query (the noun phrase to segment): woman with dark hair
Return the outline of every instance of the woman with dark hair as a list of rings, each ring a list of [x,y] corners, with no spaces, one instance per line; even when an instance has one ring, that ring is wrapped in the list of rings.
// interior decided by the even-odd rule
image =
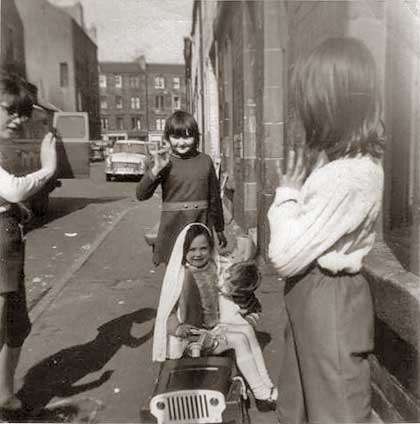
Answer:
[[[17,410],[22,407],[21,402],[14,394],[14,376],[22,345],[29,333],[31,328],[27,307],[24,283],[24,245],[20,225],[20,212],[16,204],[25,200],[40,189],[55,173],[57,160],[55,146],[55,138],[49,132],[42,141],[40,152],[41,169],[25,176],[17,177],[3,168],[4,164],[0,163],[0,410]],[[25,94],[18,80],[7,75],[0,74],[0,151],[2,141],[14,138],[19,131],[23,123],[31,117],[32,107],[32,102],[29,96]]]
[[[349,422],[369,422],[371,418],[371,393],[368,354],[373,350],[373,307],[369,284],[361,274],[362,262],[373,246],[375,238],[375,223],[381,210],[384,178],[381,160],[383,145],[379,86],[374,59],[364,44],[353,38],[337,38],[327,40],[317,47],[295,69],[294,82],[297,110],[305,130],[307,147],[310,153],[318,156],[318,160],[308,176],[303,149],[289,151],[285,173],[279,168],[279,182],[274,201],[268,213],[271,235],[269,255],[280,276],[285,279],[285,302],[290,324],[286,336],[284,359],[281,369],[278,408],[280,421],[290,423],[313,422],[326,423]]]
[[[157,187],[161,185],[163,202],[159,230],[154,248],[153,261],[156,265],[160,263],[167,263],[177,236],[186,225],[195,222],[200,222],[207,225],[211,230],[215,229],[219,243],[222,247],[226,246],[226,240],[224,234],[224,222],[219,183],[212,160],[207,154],[198,151],[199,138],[200,136],[197,123],[192,115],[186,112],[178,110],[167,119],[164,131],[164,139],[170,144],[170,149],[165,148],[154,153],[153,163],[137,186],[136,193],[138,200],[147,200],[152,196]]]

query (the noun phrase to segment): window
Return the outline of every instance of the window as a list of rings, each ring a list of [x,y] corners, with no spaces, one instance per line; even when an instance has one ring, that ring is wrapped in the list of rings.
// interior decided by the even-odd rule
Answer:
[[[120,75],[114,75],[115,85],[116,88],[122,88],[122,76]]]
[[[101,96],[100,101],[100,105],[101,109],[106,109],[108,108],[108,104],[107,97],[105,96]]]
[[[155,108],[158,109],[163,109],[164,107],[164,97],[163,95],[159,95],[155,97]]]
[[[138,97],[131,97],[130,101],[131,103],[131,109],[140,109],[140,98]]]
[[[415,87],[419,85],[418,65],[413,65],[413,55],[409,47],[391,44],[387,46],[389,53],[390,62],[389,68],[384,68],[387,74],[384,100],[386,109],[392,110],[385,123],[387,136],[384,165],[385,169],[384,217],[384,238],[396,257],[406,269],[420,276],[420,245],[418,241],[420,232],[418,216],[419,195],[418,162],[420,151],[418,140],[420,135],[420,126],[418,120],[418,115],[420,108],[420,96]],[[397,27],[406,25],[401,21],[396,23]]]
[[[68,115],[57,116],[56,127],[58,131],[63,137],[71,139],[83,138],[86,136],[88,129],[84,117],[79,115]]]
[[[173,99],[173,109],[176,110],[181,109],[181,100],[179,96],[174,96]]]
[[[176,89],[180,89],[180,78],[178,77],[173,77],[173,88]]]
[[[165,119],[161,118],[157,118],[159,119],[156,119],[156,130],[162,130],[163,132],[165,124]]]
[[[103,130],[107,130],[109,126],[109,119],[107,118],[101,118],[101,129]]]
[[[117,117],[116,120],[116,129],[119,130],[123,130],[124,128],[124,121],[123,117]]]
[[[164,77],[160,76],[158,76],[154,78],[154,85],[156,89],[164,89],[165,87],[165,81]]]
[[[60,82],[60,87],[68,87],[69,83],[68,66],[69,65],[65,62],[63,62],[59,64]]]
[[[123,107],[123,98],[120,96],[116,96],[115,99],[116,108],[118,109],[122,109]]]
[[[133,88],[139,88],[140,86],[140,80],[138,76],[129,75],[129,86]]]
[[[131,118],[132,130],[141,130],[141,119],[138,117],[133,117]]]
[[[106,88],[107,86],[107,79],[106,75],[102,74],[100,74],[99,77],[99,86],[102,88]]]

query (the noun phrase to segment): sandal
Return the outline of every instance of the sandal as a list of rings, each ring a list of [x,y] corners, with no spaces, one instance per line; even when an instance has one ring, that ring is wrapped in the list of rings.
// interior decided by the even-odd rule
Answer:
[[[12,396],[3,403],[0,403],[0,410],[7,411],[18,411],[22,410],[23,406],[22,401],[18,398],[16,396]]]

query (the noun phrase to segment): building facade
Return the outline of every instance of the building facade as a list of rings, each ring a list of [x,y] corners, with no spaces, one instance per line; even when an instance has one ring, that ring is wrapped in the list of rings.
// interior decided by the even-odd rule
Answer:
[[[6,69],[19,75],[24,78],[26,74],[25,59],[24,30],[22,20],[16,7],[14,0],[0,0],[0,63],[2,69]]]
[[[145,140],[155,137],[160,137],[164,128],[165,120],[174,110],[186,108],[185,65],[169,64],[148,64],[142,55],[136,62],[106,62],[100,63],[100,99],[102,134],[103,138],[110,139],[127,138]]]
[[[99,65],[100,106],[101,114],[101,126],[102,136],[108,139],[117,138],[123,138],[147,140],[147,110],[146,99],[147,97],[145,69],[137,62],[123,63],[104,62]]]
[[[420,139],[420,93],[418,87],[420,56],[418,41],[420,34],[419,10],[415,2],[374,2],[362,1],[279,1],[275,2],[253,1],[194,1],[191,55],[187,63],[193,68],[188,71],[192,112],[202,109],[217,111],[222,171],[229,176],[232,201],[230,207],[236,221],[245,231],[254,235],[262,258],[267,259],[269,236],[267,211],[272,202],[277,182],[276,163],[284,158],[288,145],[302,139],[303,134],[295,115],[289,93],[291,70],[299,57],[328,37],[349,36],[362,40],[374,55],[379,72],[383,98],[383,118],[387,134],[387,146],[384,164],[386,178],[383,211],[378,227],[377,243],[366,261],[363,271],[370,282],[376,308],[376,347],[371,359],[373,375],[373,405],[383,420],[392,422],[420,421],[420,337],[418,324],[420,320],[420,175],[419,171]],[[201,99],[198,94],[206,88],[199,76],[206,73],[216,75],[218,96],[206,95]],[[203,128],[210,128],[210,122],[204,122]]]
[[[217,2],[195,2],[193,9],[193,25],[190,37],[188,41],[190,45],[189,54],[190,79],[192,88],[190,94],[190,108],[200,126],[202,134],[202,149],[211,156],[217,165],[220,161],[219,123],[218,120],[218,90],[216,70],[216,54],[215,47],[213,42],[214,38],[213,24],[217,11]]]
[[[146,65],[148,122],[149,130],[157,133],[164,130],[165,121],[174,110],[185,110],[186,106],[185,83],[185,65],[151,63]]]
[[[74,13],[70,14],[68,8],[64,9],[55,6],[46,0],[13,0],[24,29],[24,44],[26,75],[27,80],[37,87],[39,98],[64,111],[84,111],[89,113],[90,138],[95,139],[100,138],[97,47],[95,41],[90,38],[84,25],[81,4],[76,4]]]

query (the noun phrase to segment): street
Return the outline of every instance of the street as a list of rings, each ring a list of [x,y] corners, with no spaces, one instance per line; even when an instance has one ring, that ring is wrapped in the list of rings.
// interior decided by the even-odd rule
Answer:
[[[105,182],[103,170],[104,162],[91,165],[91,177],[87,180],[64,180],[62,187],[53,192],[50,212],[47,218],[30,229],[27,235],[27,253],[26,282],[33,326],[32,333],[25,343],[17,373],[18,396],[34,411],[39,411],[39,421],[60,421],[139,422],[139,408],[146,405],[152,392],[159,365],[151,363],[151,344],[154,319],[164,268],[152,266],[150,248],[144,241],[143,232],[155,224],[160,198],[156,196],[143,204],[135,200],[135,182]],[[259,294],[264,310],[259,336],[270,372],[276,382],[281,329],[279,304],[281,289],[276,277],[268,276],[264,280]],[[259,423],[276,422],[273,414],[258,414],[254,408],[251,412],[252,422]],[[56,413],[50,413],[55,404],[57,408]],[[76,404],[81,411],[73,410]]]

